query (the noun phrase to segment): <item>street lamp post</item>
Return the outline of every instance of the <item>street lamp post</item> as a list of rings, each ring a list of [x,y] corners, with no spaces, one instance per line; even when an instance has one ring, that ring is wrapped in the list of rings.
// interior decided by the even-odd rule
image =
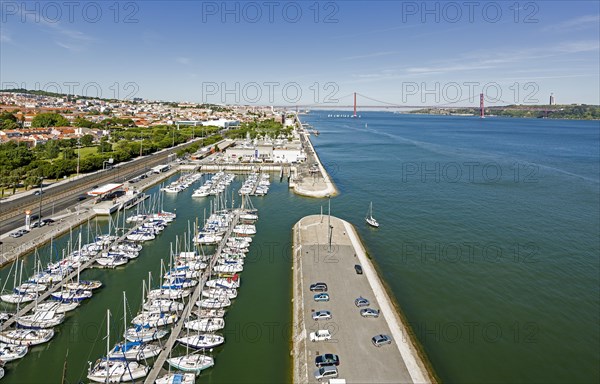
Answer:
[[[43,177],[41,177],[39,178],[40,182],[40,185],[39,183],[40,191],[39,189],[40,195],[39,211],[38,218],[38,227],[41,227],[42,208],[43,192]]]
[[[331,207],[330,203],[331,199],[331,195],[327,195],[328,201],[328,238],[329,248],[329,252],[331,252],[332,232],[333,227],[331,225],[331,220],[330,222],[331,216]]]
[[[80,168],[80,149],[81,147],[80,142],[80,138],[78,138],[77,149],[77,173],[76,178],[79,178]]]

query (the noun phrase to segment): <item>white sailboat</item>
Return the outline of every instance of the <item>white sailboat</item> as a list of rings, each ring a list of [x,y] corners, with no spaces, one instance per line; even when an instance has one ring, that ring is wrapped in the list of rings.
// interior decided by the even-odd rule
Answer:
[[[8,344],[19,345],[23,345],[28,346],[41,344],[49,341],[54,335],[53,329],[17,329],[13,330],[9,330],[0,332],[0,341]]]
[[[227,307],[231,305],[231,300],[227,297],[222,297],[220,298],[204,298],[196,302],[196,305],[201,308],[208,309],[217,309]]]
[[[184,345],[191,347],[195,349],[209,349],[214,348],[224,343],[225,339],[222,335],[209,333],[204,334],[200,334],[192,336],[188,336],[176,339],[178,342]]]
[[[155,381],[155,384],[195,384],[196,375],[195,373],[187,372],[171,372],[159,378]]]
[[[107,310],[107,356],[96,361],[96,362],[92,368],[91,361],[87,377],[91,381],[103,383],[115,383],[132,381],[148,376],[149,368],[135,361],[111,360],[109,359],[110,349],[110,310]]]
[[[63,322],[65,318],[65,313],[58,313],[54,311],[47,311],[43,312],[39,311],[31,315],[22,316],[16,320],[19,326],[27,328],[51,328]]]
[[[223,329],[225,325],[225,322],[223,318],[218,318],[211,317],[207,318],[203,318],[184,322],[184,327],[191,330],[202,332],[212,332]]]
[[[116,344],[107,356],[110,359],[120,359],[140,361],[141,360],[151,358],[157,356],[161,353],[162,349],[160,346],[139,341],[126,341]],[[125,328],[127,328],[127,306],[126,295],[123,291],[123,304],[124,314],[123,319]]]
[[[377,221],[372,215],[372,203],[371,201],[369,209],[365,218],[365,221],[371,226],[376,228],[379,227],[379,223]]]
[[[7,362],[14,360],[19,359],[25,356],[28,351],[28,347],[25,345],[17,345],[9,344],[2,342],[0,345],[0,361]]]
[[[33,310],[35,312],[43,312],[54,311],[57,313],[65,313],[73,310],[77,308],[81,303],[77,301],[68,302],[52,301],[42,303],[38,304]]]
[[[210,356],[195,353],[167,359],[168,364],[173,367],[182,371],[187,372],[193,372],[197,374],[203,370],[212,367],[214,364],[214,359]]]

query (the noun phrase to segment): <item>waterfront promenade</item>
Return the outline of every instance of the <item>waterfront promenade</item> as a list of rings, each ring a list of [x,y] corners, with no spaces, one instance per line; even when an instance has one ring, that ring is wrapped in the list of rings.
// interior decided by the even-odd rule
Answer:
[[[329,196],[334,196],[338,194],[338,190],[323,166],[312,144],[308,131],[303,128],[299,128],[300,136],[307,158],[305,163],[295,168],[295,172],[291,181],[290,179],[290,186],[296,194],[310,197],[321,198]],[[317,172],[311,173],[308,169],[316,163]]]
[[[435,382],[419,353],[406,327],[402,322],[374,267],[369,259],[352,225],[340,219],[323,215],[313,215],[302,218],[293,228],[293,351],[294,361],[293,382],[298,383],[315,383],[315,357],[324,353],[334,353],[340,355],[339,376],[349,383],[424,383]],[[326,302],[315,302],[308,286],[317,282],[327,283],[330,300]],[[356,307],[354,300],[360,296],[370,301],[369,307],[380,310],[379,318],[365,318],[360,315],[360,308]],[[319,329],[328,329],[333,336],[329,341],[310,342],[309,333]],[[372,344],[371,338],[379,334],[391,335],[392,344],[376,347]],[[312,313],[319,310],[329,310],[333,317],[329,320],[312,320]],[[354,265],[361,265],[364,274],[356,274]],[[329,219],[332,228],[329,236]],[[331,235],[331,247],[329,241]]]

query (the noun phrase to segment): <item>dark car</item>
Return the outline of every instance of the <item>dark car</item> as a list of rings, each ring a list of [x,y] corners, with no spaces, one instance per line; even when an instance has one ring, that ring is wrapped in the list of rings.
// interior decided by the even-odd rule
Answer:
[[[86,199],[87,199],[88,196],[86,195],[79,195],[77,198],[78,201],[82,201]]]
[[[392,340],[392,338],[390,336],[382,334],[378,335],[377,335],[372,338],[372,343],[377,347],[388,344],[391,344]]]
[[[55,222],[56,221],[50,218],[45,218],[47,219],[43,219],[42,222],[46,224],[47,225],[48,225]]]
[[[363,274],[363,270],[361,266],[361,265],[356,264],[354,267],[355,270],[357,274]]]
[[[326,283],[319,282],[317,283],[311,284],[310,289],[310,291],[319,292],[325,292],[329,289],[328,288]]]
[[[333,366],[331,365],[337,366],[340,364],[340,360],[338,355],[329,353],[328,353],[317,356],[315,359],[315,364],[317,367],[328,366]]]
[[[37,196],[38,196],[44,193],[44,191],[43,191],[38,190],[33,193],[33,194]]]

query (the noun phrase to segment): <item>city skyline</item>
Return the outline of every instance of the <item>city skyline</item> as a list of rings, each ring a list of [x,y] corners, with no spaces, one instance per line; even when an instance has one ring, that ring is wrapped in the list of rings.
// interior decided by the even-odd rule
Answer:
[[[93,96],[236,104],[314,105],[321,107],[352,104],[351,95],[355,92],[367,96],[358,101],[364,105],[444,105],[477,106],[479,93],[485,93],[487,105],[520,104],[547,104],[552,92],[557,104],[583,103],[600,104],[598,87],[600,8],[598,2],[472,2],[319,2],[139,2],[104,3],[100,2],[2,2],[1,59],[2,88],[25,88]]]

